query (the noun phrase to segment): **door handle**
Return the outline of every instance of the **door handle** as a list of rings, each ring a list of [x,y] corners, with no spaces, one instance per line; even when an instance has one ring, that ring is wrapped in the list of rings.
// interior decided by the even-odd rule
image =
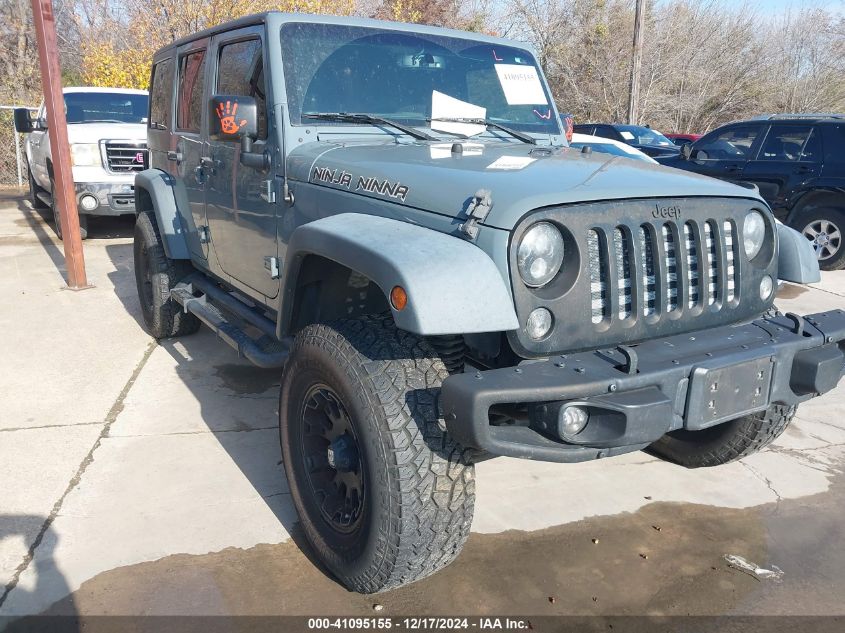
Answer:
[[[182,162],[182,153],[178,151],[174,151],[170,150],[172,151],[167,151],[166,155],[168,160],[173,161],[180,163]]]
[[[730,172],[737,172],[741,170],[741,166],[736,164],[730,164],[732,165],[728,165],[725,167],[725,171]]]
[[[811,173],[812,171],[812,167],[806,166],[799,166],[795,171],[796,174],[804,174]]]

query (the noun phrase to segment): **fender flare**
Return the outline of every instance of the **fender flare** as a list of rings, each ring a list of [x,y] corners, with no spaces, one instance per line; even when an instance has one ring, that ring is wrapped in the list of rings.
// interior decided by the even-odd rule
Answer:
[[[136,173],[135,184],[136,208],[139,208],[139,199],[142,191],[150,197],[158,228],[163,240],[165,253],[169,259],[190,259],[191,257],[187,241],[187,233],[182,215],[179,211],[173,179],[170,175],[160,169],[149,169]]]
[[[821,280],[820,270],[817,257],[810,242],[799,232],[781,223],[777,223],[778,255],[778,276],[780,280],[803,284],[816,283]]]
[[[845,187],[829,185],[813,185],[792,194],[786,204],[789,211],[784,220],[785,224],[790,225],[804,209],[811,201],[817,198],[824,198],[829,197],[834,198],[838,197],[845,200]],[[834,208],[838,205],[833,204]]]
[[[391,289],[398,285],[406,290],[409,304],[402,310],[391,309],[396,324],[399,328],[421,335],[439,335],[507,331],[520,327],[512,299],[505,281],[492,260],[485,252],[470,242],[414,224],[367,214],[345,213],[323,218],[300,226],[292,233],[286,255],[278,332],[280,337],[289,331],[295,291],[301,263],[309,255],[321,256],[366,276],[379,287],[388,299]]]

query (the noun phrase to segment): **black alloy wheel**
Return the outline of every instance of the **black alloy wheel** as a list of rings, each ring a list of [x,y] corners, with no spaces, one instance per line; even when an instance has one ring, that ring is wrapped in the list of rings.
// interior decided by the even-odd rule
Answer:
[[[309,390],[304,401],[301,414],[303,428],[300,437],[300,449],[310,490],[317,501],[322,517],[329,526],[340,534],[350,534],[360,527],[365,511],[366,494],[364,476],[360,458],[361,453],[353,422],[338,395],[328,385],[316,384]]]

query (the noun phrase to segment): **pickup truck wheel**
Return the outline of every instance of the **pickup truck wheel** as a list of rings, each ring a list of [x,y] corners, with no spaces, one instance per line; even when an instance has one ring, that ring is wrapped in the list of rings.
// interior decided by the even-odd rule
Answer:
[[[699,431],[680,430],[669,433],[650,446],[649,451],[664,459],[691,468],[716,466],[737,460],[760,450],[779,436],[787,427],[795,415],[796,406],[772,405],[767,410],[745,416]]]
[[[36,182],[29,168],[27,171],[28,176],[30,200],[34,209],[45,209],[49,207],[42,199],[38,197],[37,193],[47,193]]]
[[[474,505],[474,468],[466,451],[448,437],[439,407],[440,384],[449,375],[442,360],[426,341],[394,327],[391,315],[307,326],[297,336],[283,374],[280,399],[280,434],[284,465],[292,496],[306,536],[319,559],[348,589],[363,593],[376,593],[418,580],[448,565],[459,554],[469,534]]]
[[[166,256],[155,220],[149,213],[140,212],[137,217],[135,228],[133,249],[136,283],[144,321],[149,332],[157,339],[161,339],[190,334],[196,332],[201,325],[198,319],[191,313],[184,313],[181,307],[170,298],[170,291],[176,284],[194,270],[186,260],[172,260]]]
[[[51,190],[50,194],[51,198],[51,206],[56,234],[59,239],[63,240],[59,211],[59,206],[55,196],[56,186],[54,179],[50,177]],[[79,214],[79,222],[81,238],[83,240],[87,239],[88,233],[88,216],[83,214]]]
[[[828,207],[807,207],[801,211],[791,223],[794,228],[799,231],[812,243],[822,270],[837,270],[845,268],[845,214],[844,210]]]

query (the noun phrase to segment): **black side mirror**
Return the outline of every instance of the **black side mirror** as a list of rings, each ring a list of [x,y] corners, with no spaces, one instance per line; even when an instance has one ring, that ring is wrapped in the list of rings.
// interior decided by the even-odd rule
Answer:
[[[689,160],[692,154],[692,144],[688,142],[681,146],[681,154],[684,160]]]
[[[210,100],[210,112],[209,139],[217,141],[240,141],[241,146],[240,161],[243,165],[257,169],[266,170],[270,165],[269,155],[265,152],[257,153],[252,152],[252,144],[258,135],[258,123],[257,104],[254,98],[246,96],[222,95],[215,95]]]
[[[209,135],[211,140],[222,141],[240,141],[245,138],[252,140],[258,136],[257,125],[257,105],[255,99],[247,96],[215,95],[210,100],[210,116]]]
[[[29,133],[33,131],[34,127],[29,110],[25,108],[15,108],[13,116],[14,118],[14,126],[17,133]]]

